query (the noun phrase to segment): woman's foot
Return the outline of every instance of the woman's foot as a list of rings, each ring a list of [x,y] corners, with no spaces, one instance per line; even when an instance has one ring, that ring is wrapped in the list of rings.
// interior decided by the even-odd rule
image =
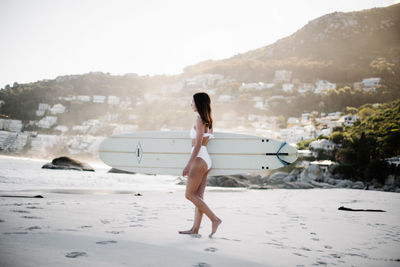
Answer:
[[[192,229],[184,231],[179,231],[178,230],[179,234],[198,234],[198,231],[195,231]]]
[[[208,236],[211,238],[215,232],[216,232],[218,227],[222,222],[222,220],[218,219],[217,220],[212,222],[212,231],[210,235]]]

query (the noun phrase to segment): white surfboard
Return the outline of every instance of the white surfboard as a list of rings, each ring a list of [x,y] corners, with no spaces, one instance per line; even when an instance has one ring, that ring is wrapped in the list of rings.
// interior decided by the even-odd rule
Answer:
[[[104,140],[99,147],[99,156],[106,164],[116,169],[133,172],[149,174],[157,174],[182,175],[182,171],[186,165],[190,157],[191,147],[191,140],[188,132],[176,132],[170,131],[166,132],[154,131],[152,132],[141,132],[112,136]],[[215,138],[208,141],[207,148],[212,160],[212,169],[209,175],[226,175],[256,172],[280,168],[294,162],[298,157],[296,149],[284,142],[271,139],[248,135],[219,132],[214,133]]]

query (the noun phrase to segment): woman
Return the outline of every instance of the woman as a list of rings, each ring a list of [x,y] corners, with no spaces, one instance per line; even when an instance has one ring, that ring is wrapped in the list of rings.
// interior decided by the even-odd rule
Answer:
[[[193,97],[191,105],[193,111],[199,113],[195,125],[191,130],[190,135],[192,139],[192,145],[191,156],[182,174],[184,176],[188,176],[186,187],[185,197],[189,200],[196,206],[193,226],[190,230],[184,231],[179,231],[180,234],[198,234],[203,214],[206,214],[212,223],[212,230],[209,236],[210,238],[215,232],[222,221],[215,215],[203,200],[204,193],[208,174],[211,168],[212,162],[207,150],[206,146],[210,138],[213,138],[213,121],[211,115],[211,102],[207,93],[195,93]]]

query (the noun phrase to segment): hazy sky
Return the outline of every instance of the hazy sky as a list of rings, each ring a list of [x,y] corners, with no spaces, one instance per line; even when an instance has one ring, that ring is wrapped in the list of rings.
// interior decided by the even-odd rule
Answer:
[[[172,74],[181,73],[184,67],[209,59],[221,59],[271,44],[277,40],[291,34],[312,20],[325,14],[337,11],[352,11],[386,6],[400,2],[396,0],[218,0],[127,0],[0,0],[0,88],[15,81],[20,83],[31,82],[43,79],[52,79],[59,75],[78,74],[94,71],[110,72],[112,74],[136,73],[141,74]]]

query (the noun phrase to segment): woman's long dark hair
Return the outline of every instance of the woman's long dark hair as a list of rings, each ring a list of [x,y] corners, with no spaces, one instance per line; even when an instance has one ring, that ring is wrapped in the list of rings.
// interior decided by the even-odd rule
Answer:
[[[193,95],[194,102],[197,110],[204,124],[210,129],[212,129],[213,125],[212,115],[211,102],[210,98],[208,94],[203,92],[201,92]]]

